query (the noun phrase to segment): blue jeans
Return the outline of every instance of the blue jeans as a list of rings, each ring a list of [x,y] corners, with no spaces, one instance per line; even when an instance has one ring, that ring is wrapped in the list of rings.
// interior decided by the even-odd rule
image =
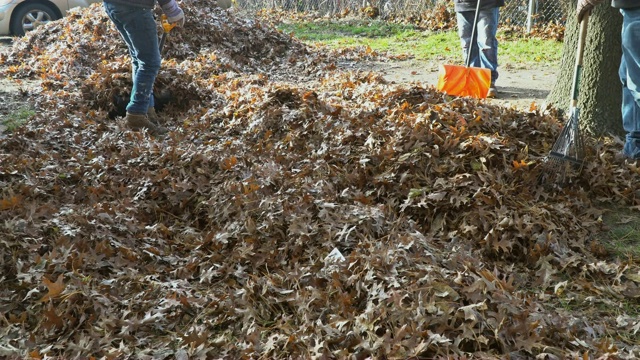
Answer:
[[[475,14],[475,11],[467,11],[457,12],[458,34],[461,40],[464,60],[466,63],[469,49],[471,49],[471,54],[469,66],[474,67],[488,68],[491,72],[491,86],[494,87],[499,74],[497,70],[498,64],[497,56],[498,52],[498,42],[496,38],[497,29],[499,18],[499,7],[483,10],[479,12],[475,39],[471,39]]]
[[[157,28],[152,9],[104,2],[105,11],[116,27],[126,43],[132,60],[132,73],[133,85],[130,100],[126,108],[127,112],[135,114],[146,114],[149,108],[154,107],[153,85],[160,68],[161,62],[157,33]]]
[[[620,9],[623,16],[622,37],[622,57],[619,72],[620,79],[623,85],[622,102],[622,113],[623,127],[626,132],[626,139],[623,151],[623,155],[636,159],[640,159],[640,8],[633,9]]]

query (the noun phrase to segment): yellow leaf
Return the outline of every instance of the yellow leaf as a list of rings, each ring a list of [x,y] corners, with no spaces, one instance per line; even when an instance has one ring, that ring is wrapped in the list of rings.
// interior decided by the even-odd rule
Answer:
[[[514,169],[517,170],[522,168],[526,168],[534,162],[527,162],[523,160],[517,161],[514,160],[513,163]]]
[[[237,158],[234,156],[230,156],[232,157],[227,158],[222,161],[221,168],[224,170],[229,170],[234,166],[237,164]]]

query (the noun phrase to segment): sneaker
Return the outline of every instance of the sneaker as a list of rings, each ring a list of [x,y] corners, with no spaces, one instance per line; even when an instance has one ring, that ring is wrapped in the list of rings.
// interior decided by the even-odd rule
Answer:
[[[487,94],[487,98],[495,98],[497,95],[497,91],[496,87],[490,87]]]
[[[154,108],[149,108],[147,113],[147,117],[151,123],[152,121],[152,123],[157,126],[161,126],[162,122],[160,118],[157,114]]]
[[[156,136],[165,134],[169,131],[167,129],[159,125],[154,124],[149,120],[145,114],[137,114],[127,113],[124,120],[129,128],[135,131],[139,131],[145,129],[151,134]]]

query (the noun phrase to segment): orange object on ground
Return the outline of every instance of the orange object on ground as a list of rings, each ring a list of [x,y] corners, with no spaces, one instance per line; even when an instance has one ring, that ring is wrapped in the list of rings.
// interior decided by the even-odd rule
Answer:
[[[487,97],[491,81],[491,73],[490,69],[463,66],[457,65],[441,65],[437,86],[437,90],[444,92],[449,95],[458,96],[468,96],[483,99]]]
[[[477,2],[472,31],[470,48],[467,51],[466,66],[452,65],[441,65],[439,77],[437,86],[437,90],[444,92],[449,95],[458,96],[468,96],[483,99],[487,97],[491,82],[491,70],[483,68],[470,67],[471,56],[472,50],[476,36],[477,23],[481,0],[477,0]]]

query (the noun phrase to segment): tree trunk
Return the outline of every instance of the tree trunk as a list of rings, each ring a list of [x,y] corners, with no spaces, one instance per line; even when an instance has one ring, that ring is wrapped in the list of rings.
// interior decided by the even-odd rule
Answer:
[[[580,129],[595,136],[611,134],[624,135],[622,127],[621,110],[622,87],[618,74],[618,70],[621,58],[621,36],[622,16],[618,10],[611,7],[608,2],[597,6],[589,18],[587,35],[583,58],[583,66],[579,82],[578,104]],[[571,91],[575,68],[579,28],[575,14],[575,10],[569,11],[566,27],[560,72],[556,82],[547,98],[547,103],[561,109],[568,110],[572,96]],[[571,0],[571,9],[576,9],[576,1]]]

